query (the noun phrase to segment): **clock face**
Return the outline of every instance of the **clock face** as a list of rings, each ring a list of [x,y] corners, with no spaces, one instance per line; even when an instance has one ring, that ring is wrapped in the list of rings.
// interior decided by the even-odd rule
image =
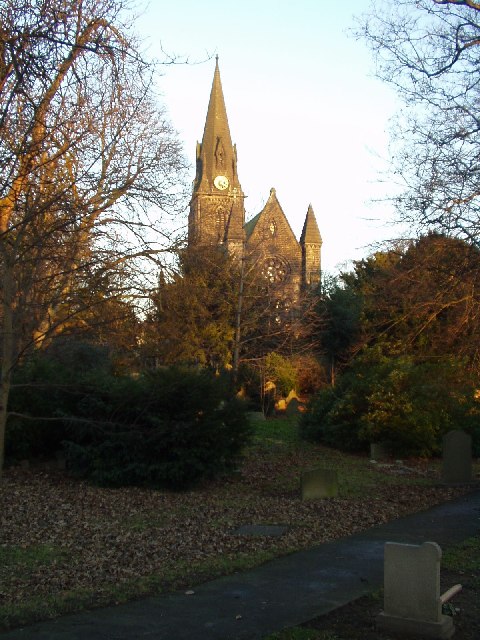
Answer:
[[[229,181],[227,177],[222,175],[219,175],[215,177],[214,182],[215,187],[220,190],[224,190],[228,188],[229,184]]]

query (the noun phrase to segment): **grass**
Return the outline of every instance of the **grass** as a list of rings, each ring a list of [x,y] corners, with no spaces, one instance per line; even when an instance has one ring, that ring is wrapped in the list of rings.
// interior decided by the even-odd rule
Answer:
[[[291,417],[272,418],[267,420],[254,417],[251,418],[255,431],[254,443],[264,445],[279,445],[283,448],[292,448],[303,444],[299,437],[298,422],[298,417],[291,416]]]
[[[276,555],[274,551],[258,551],[254,553],[239,554],[233,559],[220,556],[194,562],[177,562],[175,566],[165,571],[160,575],[155,574],[112,586],[107,589],[93,591],[86,589],[78,589],[66,590],[47,597],[31,597],[27,603],[0,605],[0,628],[8,628],[32,624],[37,621],[53,618],[82,610],[123,603],[136,599],[157,595],[168,592],[191,588],[193,584],[197,584],[236,572],[244,571],[273,559]]]
[[[461,543],[445,551],[442,558],[442,566],[448,569],[467,573],[480,572],[480,535],[468,539]],[[480,579],[475,580],[478,588],[480,586]]]
[[[48,545],[34,545],[30,547],[24,548],[13,546],[4,546],[0,547],[0,566],[7,568],[15,566],[25,572],[33,570],[42,565],[46,565],[59,559],[62,555],[61,551]]]
[[[339,497],[350,498],[365,495],[378,483],[378,473],[366,456],[356,455],[347,455],[339,451],[325,447],[317,446],[318,456],[312,460],[308,467],[317,467],[334,468],[338,471]],[[255,434],[252,449],[259,448],[272,457],[297,451],[312,451],[312,445],[299,438],[298,417],[282,417],[267,420],[253,419]],[[432,482],[427,478],[405,476],[397,475],[393,476],[385,475],[381,480],[387,485],[428,485]],[[298,479],[286,476],[281,486],[284,490],[294,490],[298,485]]]

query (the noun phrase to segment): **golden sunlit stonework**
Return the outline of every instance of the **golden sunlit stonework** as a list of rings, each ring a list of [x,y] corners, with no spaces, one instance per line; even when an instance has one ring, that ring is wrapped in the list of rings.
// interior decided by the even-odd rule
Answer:
[[[189,247],[208,245],[224,246],[231,255],[245,258],[263,277],[270,288],[278,290],[279,296],[296,300],[301,289],[318,283],[320,279],[322,240],[312,207],[309,205],[300,241],[296,238],[278,200],[275,189],[271,188],[268,200],[262,211],[245,224],[244,194],[238,178],[236,146],[232,143],[217,59],[202,142],[197,144],[195,178],[189,216],[188,241]]]

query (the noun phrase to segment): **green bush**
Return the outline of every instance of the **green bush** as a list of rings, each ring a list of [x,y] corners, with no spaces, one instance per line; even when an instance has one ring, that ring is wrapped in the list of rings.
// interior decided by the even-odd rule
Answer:
[[[206,478],[210,478],[233,467],[250,435],[250,428],[243,402],[229,397],[227,391],[228,382],[208,373],[189,370],[163,369],[137,377],[113,375],[107,353],[94,345],[69,342],[35,355],[16,371],[9,409],[15,413],[8,421],[6,437],[6,456],[8,462],[24,459],[51,458],[60,450],[64,449],[68,469],[74,474],[104,485],[117,486],[128,484],[183,488]]]
[[[108,374],[110,366],[107,351],[102,347],[72,339],[59,339],[50,349],[36,353],[21,364],[14,373],[9,401],[10,416],[7,423],[5,444],[7,461],[26,459],[52,457],[62,446],[62,442],[65,438],[67,423],[63,417],[74,415],[77,407],[90,385],[98,376]]]
[[[290,359],[275,352],[271,352],[265,356],[265,380],[273,382],[275,384],[277,396],[282,396],[286,397],[292,389],[296,389],[298,385],[298,380],[296,367]]]
[[[433,362],[416,362],[409,356],[386,358],[373,348],[357,358],[350,370],[340,377],[335,388],[322,391],[314,397],[302,419],[300,428],[303,438],[318,441],[330,446],[353,451],[368,450],[368,445],[373,442],[380,442],[396,456],[419,455],[428,456],[440,453],[442,437],[448,430],[462,428],[473,436],[474,454],[478,452],[480,445],[480,432],[479,428],[480,406],[474,397],[474,385],[462,362],[451,359],[444,359]]]
[[[327,387],[316,394],[308,404],[306,412],[302,416],[299,427],[301,437],[306,440],[320,442],[328,446],[352,452],[358,452],[366,449],[365,444],[359,438],[359,425],[356,419],[356,405],[360,397],[349,394],[347,376],[344,380],[340,380],[336,387]]]
[[[107,387],[98,387],[90,397],[84,399],[79,407],[79,415],[69,428],[66,445],[67,468],[77,476],[86,477],[99,484],[106,486],[137,485],[182,489],[193,485],[203,479],[213,477],[234,467],[250,435],[250,427],[243,403],[235,398],[225,399],[225,389],[212,374],[186,370],[167,369],[156,371],[135,379],[119,379]]]

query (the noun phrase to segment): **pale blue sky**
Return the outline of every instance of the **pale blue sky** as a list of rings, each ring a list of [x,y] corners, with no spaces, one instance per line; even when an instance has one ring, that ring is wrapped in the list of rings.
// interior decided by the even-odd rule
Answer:
[[[368,244],[392,237],[397,232],[385,224],[392,217],[388,205],[373,206],[368,202],[392,188],[378,184],[378,173],[384,166],[383,158],[387,157],[387,124],[396,107],[395,97],[390,90],[373,77],[373,62],[365,44],[346,34],[353,25],[353,15],[368,9],[369,0],[348,0],[328,2],[320,0],[236,0],[171,0],[167,2],[153,0],[137,24],[139,32],[148,42],[150,56],[161,58],[161,45],[167,53],[189,58],[190,64],[166,66],[158,85],[173,123],[184,143],[186,155],[192,164],[192,181],[196,141],[201,140],[215,64],[214,58],[201,62],[218,53],[222,81],[232,137],[237,146],[239,178],[246,196],[247,220],[259,212],[273,187],[297,237],[300,233],[309,203],[313,206],[323,239],[323,267],[332,273],[339,264],[369,254]]]

